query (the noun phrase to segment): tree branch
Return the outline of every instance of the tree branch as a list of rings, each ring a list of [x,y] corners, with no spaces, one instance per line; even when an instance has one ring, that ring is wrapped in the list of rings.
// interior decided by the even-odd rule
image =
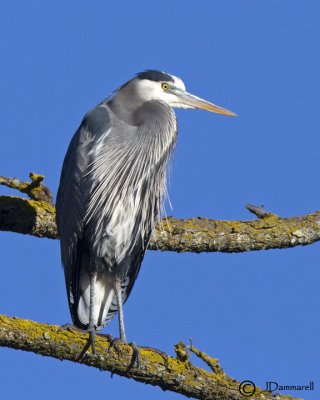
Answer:
[[[320,210],[303,216],[288,218],[281,218],[274,214],[265,211],[260,207],[247,205],[248,210],[258,216],[257,220],[243,221],[229,221],[211,220],[204,218],[176,219],[172,218],[163,219],[156,228],[154,236],[149,245],[149,249],[154,250],[185,252],[241,252],[253,250],[278,249],[310,244],[320,240]],[[9,231],[54,239],[58,239],[55,217],[55,207],[43,195],[49,190],[41,184],[43,177],[34,173],[33,176],[41,177],[41,180],[32,179],[31,183],[21,182],[13,178],[7,178],[1,177],[0,182],[6,186],[13,187],[29,195],[32,200],[9,196],[0,196],[0,230]],[[24,189],[26,185],[32,186],[32,191]],[[39,182],[38,186],[33,182]]]
[[[96,352],[95,356],[88,349],[88,335],[73,329],[62,329],[58,326],[41,323],[0,315],[0,346],[23,350],[46,356],[52,357],[61,360],[67,360],[93,367],[152,385],[198,399],[225,400],[239,400],[244,398],[239,391],[240,383],[232,378],[228,377],[218,364],[216,360],[201,352],[192,345],[190,350],[212,367],[211,373],[192,364],[188,359],[188,348],[181,342],[175,346],[176,358],[167,355],[156,349],[145,347],[140,347],[141,365],[139,369],[131,367],[132,350],[131,346],[117,342],[117,346],[113,346],[111,338],[106,335],[96,335]],[[269,393],[257,387],[254,390],[254,399],[270,399],[275,398]],[[279,399],[288,400],[293,398],[282,394]]]

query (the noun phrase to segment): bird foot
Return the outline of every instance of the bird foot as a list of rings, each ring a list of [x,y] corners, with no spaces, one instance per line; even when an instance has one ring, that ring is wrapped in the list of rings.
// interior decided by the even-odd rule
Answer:
[[[109,350],[110,352],[110,348],[113,347],[116,351],[119,356],[122,356],[123,354],[122,350],[119,344],[125,344],[129,345],[132,349],[132,357],[130,363],[128,367],[128,370],[135,367],[139,369],[141,369],[141,356],[140,351],[137,345],[133,342],[129,343],[129,344],[125,341],[124,341],[119,338],[113,338],[110,343]],[[110,337],[111,339],[111,335],[106,335]]]
[[[112,339],[111,335],[109,335],[111,340],[110,341],[110,345],[108,351],[109,352],[111,347],[113,347],[116,351],[118,355],[118,356],[122,356],[122,353],[123,355],[120,345],[119,347],[119,343],[123,344],[124,343],[126,344],[126,342],[123,342],[120,338],[114,338]]]
[[[77,327],[69,323],[67,323],[63,325],[58,328],[58,332],[65,330],[72,331],[72,330],[77,331],[81,333],[86,333],[87,331]]]
[[[99,336],[107,338],[111,343],[113,340],[114,340],[111,335],[112,334],[104,333],[95,333]]]
[[[132,348],[132,355],[131,362],[129,366],[129,369],[133,368],[131,367],[136,367],[137,369],[141,369],[141,356],[140,351],[138,347],[135,342],[132,342],[129,344]]]
[[[90,327],[90,326],[85,330],[77,327],[71,324],[67,323],[59,327],[58,332],[65,330],[72,331],[72,330],[77,331],[83,334],[89,333],[89,344],[88,348],[86,345],[86,349],[88,349],[91,345],[92,353],[94,354],[96,353],[95,344],[95,340],[96,330],[94,326]]]

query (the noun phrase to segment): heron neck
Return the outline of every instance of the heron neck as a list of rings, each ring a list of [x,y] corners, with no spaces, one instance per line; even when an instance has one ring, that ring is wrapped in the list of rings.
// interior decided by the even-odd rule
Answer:
[[[124,101],[117,95],[116,97],[108,101],[108,105],[113,113],[121,120],[130,125],[138,126],[145,125],[162,125],[168,122],[173,123],[175,120],[175,115],[172,109],[164,103],[157,101],[140,102],[135,99],[131,101],[127,97]]]
[[[124,88],[119,91],[107,102],[109,107],[116,116],[121,120],[125,122],[130,125],[136,125],[135,114],[136,110],[142,106],[143,102],[136,97],[135,95],[125,88]]]

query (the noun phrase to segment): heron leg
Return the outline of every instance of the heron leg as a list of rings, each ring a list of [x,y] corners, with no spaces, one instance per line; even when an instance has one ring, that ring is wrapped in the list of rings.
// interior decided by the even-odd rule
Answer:
[[[94,324],[94,311],[95,303],[94,305],[95,299],[95,287],[97,275],[97,272],[90,272],[90,294],[89,315],[89,324],[87,330],[89,333],[89,339],[91,343],[92,353],[95,354],[95,340],[96,328]]]
[[[118,309],[119,328],[120,334],[120,339],[123,343],[127,343],[126,335],[125,331],[124,320],[122,298],[121,284],[120,280],[117,279],[115,283],[115,292],[117,301]],[[129,368],[133,367],[136,365],[139,370],[141,366],[141,356],[139,350],[137,346],[133,341],[130,345],[131,346],[133,351],[132,355],[132,359]]]
[[[118,308],[119,329],[120,333],[120,339],[123,343],[127,343],[125,331],[124,320],[122,298],[121,284],[120,280],[117,279],[115,283],[115,291]]]

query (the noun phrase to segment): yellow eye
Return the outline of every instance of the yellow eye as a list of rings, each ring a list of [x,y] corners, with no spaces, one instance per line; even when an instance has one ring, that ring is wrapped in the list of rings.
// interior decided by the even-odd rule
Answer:
[[[162,83],[161,86],[164,91],[166,91],[170,89],[170,85],[166,83]]]

